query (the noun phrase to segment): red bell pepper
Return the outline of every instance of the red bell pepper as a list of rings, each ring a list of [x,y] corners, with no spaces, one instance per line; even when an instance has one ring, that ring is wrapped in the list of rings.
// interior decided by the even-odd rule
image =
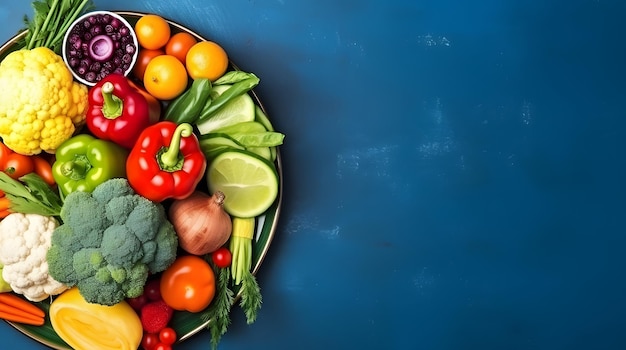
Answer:
[[[128,149],[132,148],[140,133],[148,126],[158,121],[160,115],[153,115],[158,113],[140,91],[130,84],[126,77],[120,74],[113,73],[100,80],[89,92],[89,107],[86,119],[86,123],[90,131],[98,138],[111,141]]]
[[[161,202],[169,198],[176,199],[184,199],[193,193],[204,174],[207,166],[207,162],[191,125],[187,123],[178,124],[168,121],[161,121],[145,129],[140,135],[135,145],[131,150],[126,163],[127,178],[132,188],[139,194],[155,202]]]

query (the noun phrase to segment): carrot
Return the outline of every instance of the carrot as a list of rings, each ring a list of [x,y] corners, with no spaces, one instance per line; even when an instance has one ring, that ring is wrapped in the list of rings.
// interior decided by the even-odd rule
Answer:
[[[2,196],[1,198],[0,196],[0,211],[6,210],[9,209],[10,205],[10,200],[6,196]]]
[[[10,214],[12,213],[7,209],[0,211],[0,219],[4,218]]]
[[[22,323],[31,325],[40,326],[44,324],[45,320],[43,317],[40,317],[29,314],[20,314],[16,312],[13,312],[14,308],[8,311],[4,311],[4,308],[6,308],[6,305],[0,305],[0,318],[8,321]]]
[[[4,293],[0,293],[0,305],[5,305],[13,308],[20,311],[22,315],[23,314],[27,314],[36,316],[44,318],[45,312],[34,304],[29,301],[22,298],[14,294],[9,292]]]
[[[52,174],[52,169],[51,165],[49,161],[40,155],[36,155],[31,157],[34,167],[34,172],[42,178],[48,185],[52,186],[56,183],[54,178]]]

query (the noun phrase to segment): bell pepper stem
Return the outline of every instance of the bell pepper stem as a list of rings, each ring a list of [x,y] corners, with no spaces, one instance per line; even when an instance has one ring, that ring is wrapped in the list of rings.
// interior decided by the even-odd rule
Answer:
[[[114,119],[122,115],[123,111],[123,101],[118,97],[113,94],[114,89],[114,85],[110,82],[105,82],[101,88],[103,99],[102,114],[108,119]]]
[[[193,127],[187,123],[183,123],[178,125],[174,131],[170,144],[166,151],[160,155],[160,164],[165,167],[175,167],[180,161],[180,148],[181,138],[190,136],[193,132]]]
[[[76,160],[63,163],[61,170],[62,174],[66,177],[76,180],[84,178],[86,173],[90,170],[91,167],[89,163],[81,160],[77,158]]]

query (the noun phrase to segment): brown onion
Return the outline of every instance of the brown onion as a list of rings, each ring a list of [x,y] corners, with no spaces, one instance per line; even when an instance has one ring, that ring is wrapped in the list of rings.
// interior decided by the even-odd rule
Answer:
[[[228,240],[232,232],[232,222],[230,216],[223,208],[223,204],[225,197],[224,193],[217,191],[211,196],[203,192],[197,191],[185,199],[175,200],[170,207],[169,212],[169,218],[174,227],[179,239],[179,244],[181,248],[191,254],[198,255],[208,254],[216,250],[225,244]]]

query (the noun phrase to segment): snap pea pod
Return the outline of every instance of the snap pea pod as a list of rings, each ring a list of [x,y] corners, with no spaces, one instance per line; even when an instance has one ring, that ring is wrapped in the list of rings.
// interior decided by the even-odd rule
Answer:
[[[174,122],[178,124],[185,123],[193,124],[198,118],[202,110],[208,102],[209,104],[212,86],[209,79],[200,78],[194,80],[189,88],[181,95],[175,99],[168,105],[163,118],[166,120]]]
[[[252,73],[242,71],[238,70],[234,70],[225,73],[224,75],[213,82],[213,85],[230,85],[252,78],[256,78],[256,76]]]
[[[256,87],[260,81],[258,77],[252,73],[248,73],[237,71],[232,75],[235,76],[236,72],[236,79],[230,79],[230,76],[226,75],[221,78],[224,81],[217,81],[218,84],[225,84],[232,83],[231,86],[218,96],[212,96],[211,100],[206,104],[204,106],[196,123],[200,123],[208,119],[218,110],[223,106],[234,98],[246,93]]]

